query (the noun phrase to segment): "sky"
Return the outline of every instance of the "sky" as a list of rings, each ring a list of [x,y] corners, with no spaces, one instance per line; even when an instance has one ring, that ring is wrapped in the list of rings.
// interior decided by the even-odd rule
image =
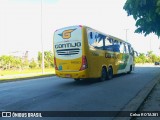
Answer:
[[[133,46],[135,50],[139,52],[146,53],[151,50],[156,54],[160,54],[159,48],[160,46],[160,40],[155,34],[151,34],[146,37],[142,34],[133,33],[136,29],[135,25],[135,21],[132,16],[128,17],[126,12],[123,8],[124,4],[125,4],[126,0],[42,0],[42,8],[41,5],[41,0],[0,0],[0,55],[13,53],[18,51],[19,52],[29,51],[29,56],[33,57],[37,56],[37,52],[42,50],[42,44],[43,42],[43,47],[45,51],[48,50],[53,50],[53,37],[54,31],[60,28],[75,25],[85,25],[107,34],[126,40],[126,30],[127,28],[127,39]],[[41,32],[41,24],[42,26],[42,35]],[[41,43],[41,36],[43,41]],[[40,21],[42,17],[42,22]]]

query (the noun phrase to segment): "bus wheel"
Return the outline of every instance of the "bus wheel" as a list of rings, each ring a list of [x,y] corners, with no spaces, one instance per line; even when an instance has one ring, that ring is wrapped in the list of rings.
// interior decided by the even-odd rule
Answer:
[[[109,67],[108,69],[107,76],[108,81],[109,80],[113,78],[113,71],[112,67]]]
[[[103,67],[102,69],[100,81],[105,81],[107,77],[107,72],[106,68]]]

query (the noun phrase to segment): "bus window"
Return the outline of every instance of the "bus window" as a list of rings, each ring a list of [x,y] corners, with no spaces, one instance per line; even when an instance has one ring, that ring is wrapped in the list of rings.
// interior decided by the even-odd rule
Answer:
[[[113,46],[113,51],[116,52],[120,52],[120,45],[118,44]]]
[[[111,38],[106,38],[110,41],[109,42],[113,44],[113,39]]]
[[[134,56],[134,50],[131,46],[131,55]]]
[[[114,40],[114,45],[116,45],[120,43],[116,40]]]
[[[120,53],[124,53],[124,44],[122,44],[124,43],[120,44]]]
[[[127,44],[125,44],[126,49],[126,53],[130,53],[129,50],[129,45]]]
[[[124,45],[124,53],[127,53],[127,48],[125,42]]]
[[[128,50],[130,54],[133,54],[133,51],[130,45],[128,45]]]
[[[104,40],[106,36],[105,36],[101,34],[97,34],[97,37],[95,38],[97,38],[95,42],[94,43],[94,47],[98,49],[103,49],[104,44]]]
[[[90,34],[90,38],[93,39],[93,35],[91,31]]]
[[[110,38],[107,38],[106,40],[105,38],[105,42],[104,49],[109,51],[113,51],[113,47],[112,42]]]
[[[89,40],[88,38],[89,45],[90,45],[97,49],[103,49],[104,41],[104,39],[107,37],[104,35],[100,34],[96,32],[91,32],[91,30],[88,30],[88,36]]]
[[[128,50],[130,54],[131,52],[131,47],[132,46],[128,45]]]
[[[93,32],[89,32],[88,35],[89,33],[88,37],[89,37],[88,43],[89,41],[89,45],[93,46],[95,39],[93,35]]]

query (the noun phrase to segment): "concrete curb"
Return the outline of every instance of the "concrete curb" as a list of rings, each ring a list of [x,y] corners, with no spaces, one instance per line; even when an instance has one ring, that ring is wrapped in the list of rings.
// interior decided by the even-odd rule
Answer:
[[[12,82],[24,80],[29,80],[38,78],[42,78],[55,76],[55,74],[47,74],[45,75],[35,76],[31,76],[24,78],[16,78],[5,80],[0,80],[0,83]]]
[[[139,110],[137,109],[139,109],[141,105],[143,105],[144,102],[147,97],[148,97],[152,90],[158,82],[159,80],[160,82],[160,75],[156,77],[143,88],[131,101],[130,100],[128,104],[127,102],[127,105],[123,108],[122,109],[113,119],[114,120],[129,120],[133,117],[132,116],[128,117],[119,117],[117,116],[121,116],[125,113],[122,113],[128,111],[135,112]]]

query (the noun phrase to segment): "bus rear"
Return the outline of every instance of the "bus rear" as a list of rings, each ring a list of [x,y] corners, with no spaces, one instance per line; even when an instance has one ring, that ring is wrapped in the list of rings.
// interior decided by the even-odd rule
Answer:
[[[87,61],[86,57],[84,53],[83,28],[82,26],[70,26],[72,27],[68,27],[56,30],[54,34],[54,40],[53,44],[54,50],[54,57],[55,71],[56,75],[60,77],[75,78],[86,78],[87,76]]]

